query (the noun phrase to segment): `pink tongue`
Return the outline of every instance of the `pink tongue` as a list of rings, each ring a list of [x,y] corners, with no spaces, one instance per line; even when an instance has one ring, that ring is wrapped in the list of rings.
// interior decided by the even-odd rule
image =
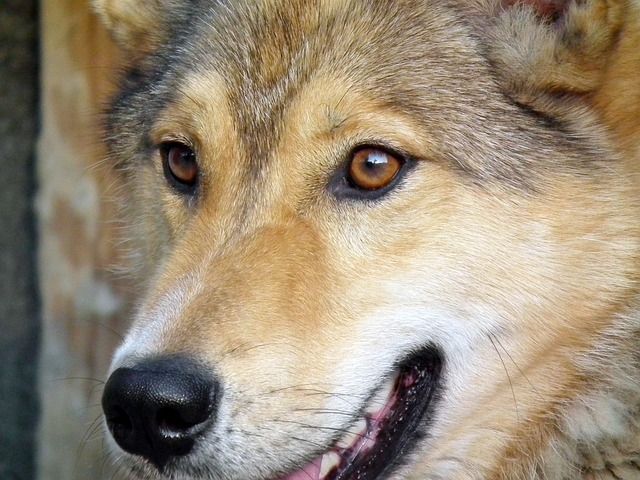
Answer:
[[[282,479],[283,480],[317,480],[319,479],[322,461],[322,456],[316,460],[302,469]]]

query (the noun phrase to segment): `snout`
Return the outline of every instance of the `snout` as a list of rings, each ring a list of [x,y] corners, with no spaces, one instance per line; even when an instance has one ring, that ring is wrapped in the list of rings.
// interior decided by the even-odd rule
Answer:
[[[219,394],[214,377],[203,366],[192,360],[181,357],[148,359],[131,367],[125,367],[115,370],[107,381],[103,395],[102,403],[107,425],[117,444],[127,452],[144,457],[161,470],[171,458],[186,455],[191,451],[197,440],[214,421],[217,399]]]

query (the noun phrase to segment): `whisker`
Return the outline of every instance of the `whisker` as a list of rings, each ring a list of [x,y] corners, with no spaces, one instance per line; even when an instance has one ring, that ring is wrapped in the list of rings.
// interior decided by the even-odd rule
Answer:
[[[114,329],[100,322],[96,322],[97,325],[107,331],[111,333],[117,338],[121,341],[124,341],[124,335],[123,335]]]
[[[90,424],[82,438],[78,447],[76,454],[76,459],[74,467],[74,471],[77,471],[79,467],[80,459],[82,455],[90,437],[99,429],[101,425],[100,420],[102,416],[98,415]]]
[[[103,381],[100,382],[102,383],[97,383],[97,384],[93,386],[89,392],[89,396],[91,396],[95,394],[98,389],[103,388],[106,383]]]
[[[516,396],[513,384],[509,373],[505,363],[500,353],[495,344],[493,339],[493,335],[489,334],[487,335],[493,346],[502,364],[508,379],[511,390],[515,408],[517,420],[519,423],[520,419],[518,407]]]
[[[531,387],[534,392],[541,397],[543,396],[530,381],[529,379],[525,374],[520,368],[508,351],[500,341],[497,337],[494,336],[496,342],[497,342],[508,357],[519,372]]]
[[[315,442],[312,441],[308,439],[305,439],[293,436],[289,436],[290,439],[298,441],[302,443],[305,443],[316,446],[317,448],[322,449],[326,448],[326,446],[322,444]]]
[[[76,380],[91,381],[95,382],[99,384],[103,384],[106,383],[102,380],[91,377],[61,377],[63,378],[59,378],[53,379],[53,382],[67,381],[72,380]]]
[[[237,353],[245,353],[252,350],[259,348],[263,348],[269,346],[277,345],[281,345],[281,343],[265,343],[255,344],[251,342],[246,342],[239,345],[228,351],[221,357],[220,361],[224,360],[228,357]],[[287,345],[286,343],[282,343],[282,345]]]
[[[274,419],[274,422],[298,425],[303,428],[307,429],[316,430],[324,430],[339,433],[345,435],[357,435],[365,439],[374,440],[374,438],[369,436],[367,431],[364,435],[357,431],[351,430],[347,428],[333,427],[314,425],[308,424],[303,422],[289,421],[291,420]]]
[[[331,409],[327,409],[305,408],[298,408],[293,410],[295,412],[311,412],[314,414],[338,415],[348,416],[349,417],[353,417],[353,413],[339,410]]]
[[[310,388],[315,386],[326,385],[332,387],[339,386],[338,384],[324,383],[320,384],[316,383],[308,383],[304,384],[295,385],[274,389],[264,392],[264,394],[272,394],[281,392],[289,390],[297,390],[302,391],[306,390],[315,391],[324,391],[317,389]]]

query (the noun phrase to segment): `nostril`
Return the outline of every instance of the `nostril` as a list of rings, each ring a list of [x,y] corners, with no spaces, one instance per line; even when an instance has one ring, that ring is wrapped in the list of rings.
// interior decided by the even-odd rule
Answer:
[[[163,408],[158,411],[156,417],[156,421],[159,430],[163,435],[172,436],[179,436],[187,432],[193,427],[202,423],[201,421],[190,421],[184,418],[184,417],[177,409],[169,408]]]
[[[124,409],[118,406],[114,406],[110,408],[108,412],[105,412],[105,418],[109,427],[112,431],[116,430],[123,433],[133,431],[133,425],[131,420],[129,416]]]

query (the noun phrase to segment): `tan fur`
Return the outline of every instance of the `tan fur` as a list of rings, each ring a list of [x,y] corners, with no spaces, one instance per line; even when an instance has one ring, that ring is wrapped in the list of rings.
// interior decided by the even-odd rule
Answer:
[[[202,195],[191,204],[164,186],[160,162],[123,166],[131,181],[130,208],[144,237],[148,291],[115,366],[149,354],[190,353],[212,365],[232,396],[222,415],[236,442],[226,462],[278,447],[276,456],[260,458],[240,479],[260,479],[301,466],[299,454],[309,446],[286,438],[313,435],[313,442],[324,445],[331,439],[328,431],[302,432],[295,426],[310,421],[307,410],[351,410],[398,358],[436,336],[458,355],[448,359],[449,376],[429,436],[391,479],[640,480],[640,1],[577,1],[560,25],[540,19],[535,8],[514,2],[476,0],[447,7],[431,2],[398,2],[400,9],[414,9],[444,41],[439,53],[451,55],[451,63],[434,62],[424,69],[381,51],[359,63],[345,54],[351,48],[385,45],[367,25],[369,11],[354,1],[283,2],[271,0],[238,6],[237,30],[221,32],[212,40],[226,46],[247,41],[247,71],[225,57],[215,67],[192,70],[154,120],[149,134],[152,145],[181,140],[196,150],[203,178]],[[344,156],[344,145],[352,145],[382,137],[392,147],[422,159],[401,190],[388,203],[339,205],[323,192]],[[152,7],[134,0],[102,0],[95,5],[121,43],[140,45],[142,57],[162,47],[163,30],[156,31],[179,2],[154,2]],[[584,152],[530,123],[532,144],[521,147],[531,159],[526,168],[508,155],[520,141],[507,128],[521,119],[497,91],[507,98],[563,125],[571,138],[584,139]],[[332,15],[355,24],[326,37],[338,62],[314,52],[304,38]],[[474,23],[488,63],[481,62],[465,23],[453,22],[457,14]],[[421,324],[401,318],[432,308],[453,319],[439,327],[436,312]],[[269,36],[241,37],[254,24],[268,25]],[[471,86],[449,80],[459,68],[468,71]],[[339,416],[324,416],[327,426],[341,426]],[[412,83],[425,82],[425,97]],[[296,70],[298,60],[311,74]],[[265,157],[259,169],[251,161]],[[394,94],[404,81],[407,90]]]

